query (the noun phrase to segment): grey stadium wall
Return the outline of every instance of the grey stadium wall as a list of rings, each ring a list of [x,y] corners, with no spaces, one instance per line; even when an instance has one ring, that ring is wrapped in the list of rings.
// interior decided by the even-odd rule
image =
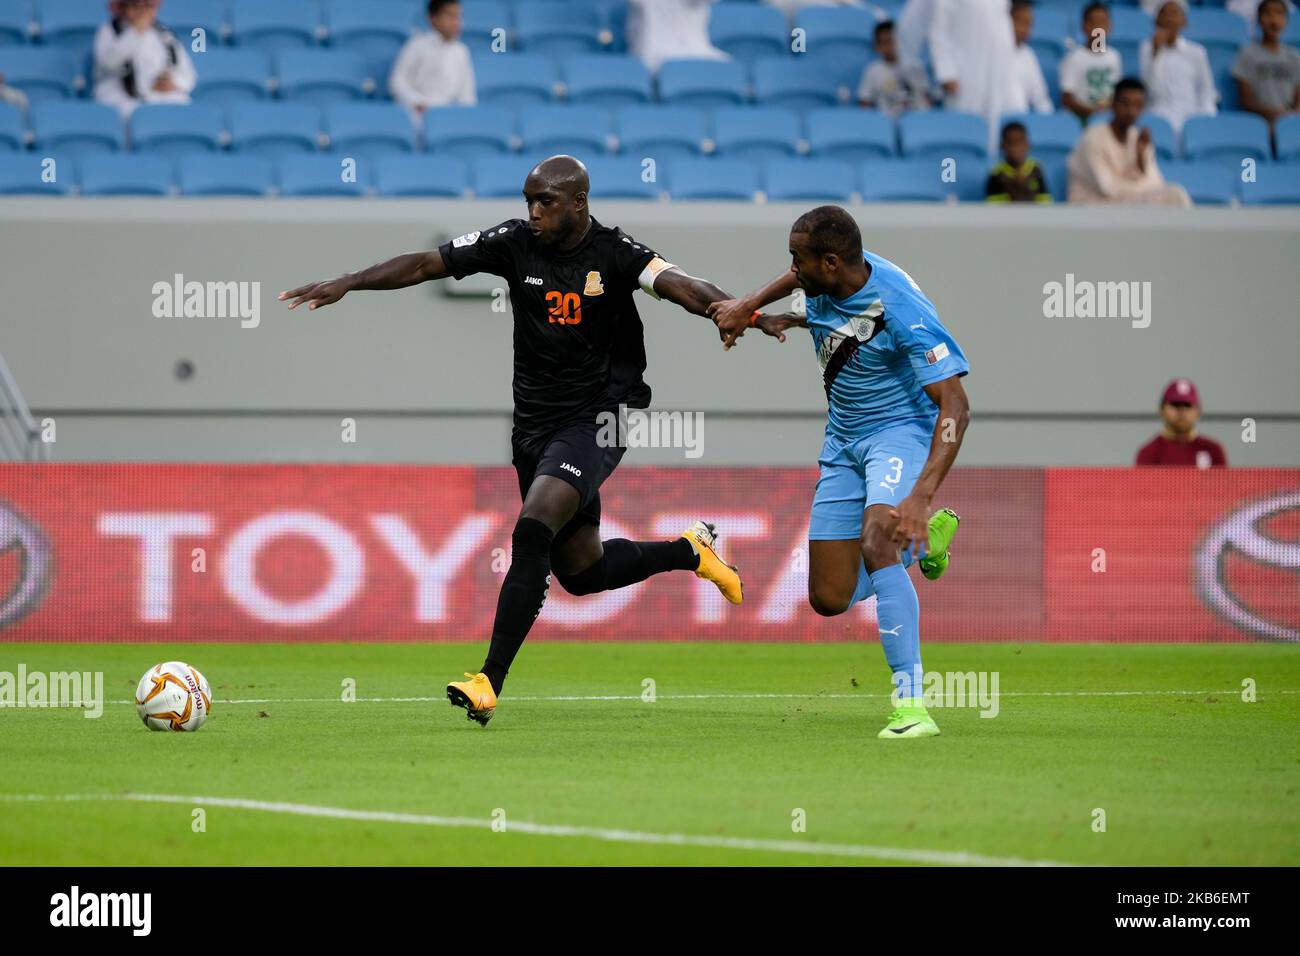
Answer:
[[[525,214],[522,201],[423,200],[33,199],[0,200],[0,255],[4,276],[0,348],[38,416],[57,422],[54,461],[373,461],[496,464],[508,461],[511,349],[509,313],[493,309],[494,276],[385,293],[358,293],[323,311],[285,311],[277,292]],[[977,206],[851,206],[869,248],[901,264],[925,290],[972,362],[968,385],[975,417],[960,461],[968,465],[1124,465],[1155,428],[1156,399],[1165,381],[1182,374],[1197,381],[1206,408],[1205,432],[1223,440],[1233,465],[1300,466],[1300,213],[1290,209],[992,208]],[[703,465],[811,465],[819,447],[825,404],[815,359],[798,330],[783,346],[752,334],[725,355],[709,322],[641,296],[655,408],[705,413],[704,455],[686,461],[679,449],[639,449],[628,463]],[[617,225],[684,268],[737,293],[787,268],[787,227],[809,204],[592,202],[597,219]],[[184,281],[260,283],[258,325],[244,329],[237,318],[161,318],[154,315],[155,283]],[[1149,293],[1150,317],[1058,318],[1047,315],[1045,286],[1068,282],[1135,282]],[[357,442],[340,441],[341,419],[357,422]],[[1241,441],[1244,418],[1255,419],[1256,442]],[[175,374],[182,361],[194,369],[187,379]]]

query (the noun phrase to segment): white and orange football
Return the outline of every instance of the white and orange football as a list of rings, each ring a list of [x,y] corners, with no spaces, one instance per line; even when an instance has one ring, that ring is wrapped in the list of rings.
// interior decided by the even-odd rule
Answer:
[[[138,713],[144,723],[150,730],[188,732],[197,731],[204,724],[211,710],[211,692],[207,679],[195,668],[178,660],[158,664],[145,673],[138,685],[135,698]]]

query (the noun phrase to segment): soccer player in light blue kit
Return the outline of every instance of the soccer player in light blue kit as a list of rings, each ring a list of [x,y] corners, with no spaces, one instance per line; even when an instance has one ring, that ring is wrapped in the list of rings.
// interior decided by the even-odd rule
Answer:
[[[839,206],[820,206],[798,218],[790,233],[791,270],[745,297],[712,304],[710,311],[728,349],[749,326],[784,341],[786,328],[807,327],[811,333],[828,400],[828,418],[809,530],[809,602],[819,615],[838,615],[875,593],[880,636],[895,685],[895,708],[879,737],[887,739],[933,736],[940,732],[924,706],[920,652],[918,596],[906,569],[915,559],[927,579],[936,579],[948,568],[950,544],[960,519],[948,508],[931,514],[932,499],[955,459],[969,420],[969,405],[961,380],[970,368],[961,348],[939,321],[936,310],[910,276],[892,262],[863,250],[860,232],[853,218]],[[792,293],[798,286],[807,294],[806,315],[764,315],[759,309]]]

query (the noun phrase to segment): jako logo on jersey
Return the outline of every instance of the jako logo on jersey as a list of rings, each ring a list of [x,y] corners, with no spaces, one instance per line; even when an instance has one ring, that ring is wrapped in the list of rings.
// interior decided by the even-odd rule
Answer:
[[[600,296],[604,291],[599,271],[588,271],[583,294],[589,296]]]
[[[524,280],[525,284],[535,285],[539,286],[543,285],[543,281],[541,278],[530,276],[526,276]]]
[[[462,247],[471,245],[477,242],[481,235],[481,231],[473,231],[457,238],[452,241],[452,247]]]
[[[1300,628],[1266,616],[1267,608],[1277,612],[1281,607],[1278,596],[1286,587],[1295,588],[1296,575],[1300,570],[1300,544],[1294,540],[1294,530],[1300,514],[1300,492],[1292,491],[1246,505],[1228,515],[1207,534],[1197,553],[1195,575],[1199,595],[1212,610],[1234,625],[1259,637],[1277,641],[1300,642]]]
[[[560,468],[573,474],[577,477],[581,477],[582,471],[574,466],[566,462],[561,464]]]

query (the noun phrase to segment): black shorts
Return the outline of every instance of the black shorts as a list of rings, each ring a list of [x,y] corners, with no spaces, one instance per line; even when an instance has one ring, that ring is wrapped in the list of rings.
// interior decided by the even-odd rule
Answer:
[[[596,441],[601,427],[594,421],[571,424],[541,439],[515,435],[512,439],[512,462],[517,474],[521,497],[525,498],[535,477],[549,475],[565,481],[575,488],[580,496],[579,508],[572,519],[555,535],[555,543],[563,542],[585,525],[599,525],[601,510],[599,487],[612,474],[627,449],[617,444],[604,448]]]

